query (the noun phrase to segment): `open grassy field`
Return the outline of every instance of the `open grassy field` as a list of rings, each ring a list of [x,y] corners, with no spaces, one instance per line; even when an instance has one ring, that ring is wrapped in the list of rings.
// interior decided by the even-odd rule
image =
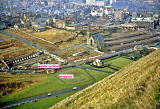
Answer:
[[[65,68],[67,69],[63,69],[56,71],[59,73],[51,74],[47,75],[47,74],[45,75],[46,79],[43,81],[31,86],[32,87],[27,88],[23,90],[20,90],[8,95],[1,98],[0,100],[1,102],[5,102],[17,100],[24,98],[25,98],[46,93],[51,92],[59,91],[62,90],[74,87],[75,86],[79,86],[87,84],[91,84],[93,82],[90,78],[84,71],[84,70],[77,68]],[[62,74],[73,74],[74,76],[74,78],[72,79],[60,79],[59,80],[58,75],[62,73],[62,72],[66,72]],[[76,81],[82,80],[80,79],[84,79],[83,81],[77,82]]]
[[[15,74],[17,75],[11,74],[0,74],[0,98],[9,94],[13,93],[17,91],[20,91],[26,88],[30,87],[30,86],[35,84],[46,79],[46,75],[42,74]]]
[[[101,80],[110,75],[111,74],[107,73],[97,71],[89,70],[90,69],[86,70],[96,79],[96,83],[97,82]]]
[[[155,98],[156,88],[159,86],[160,82],[160,54],[160,50],[157,50],[147,56],[142,58],[137,61],[130,64],[119,71],[107,77],[93,85],[73,95],[58,103],[51,108],[49,109],[75,109],[79,108],[80,109],[84,108],[107,109],[156,109],[155,104],[156,103],[152,102]]]
[[[23,75],[10,75],[12,76],[5,79],[5,74],[0,76],[3,78],[4,84],[6,81],[10,82],[10,81],[14,82],[19,81],[23,82],[23,80],[25,85],[28,82],[30,82],[30,79],[37,81],[30,85],[16,90],[15,90],[7,95],[0,98],[1,103],[18,100],[29,97],[41,94],[46,93],[63,90],[66,89],[71,88],[75,86],[80,86],[89,84],[93,83],[93,80],[87,75],[85,71],[79,68],[74,68],[76,67],[71,68],[60,69],[54,74],[24,74],[24,78]],[[22,109],[20,108],[26,109],[30,108],[34,109],[38,108],[40,109],[44,109],[48,108],[62,100],[67,97],[75,93],[76,92],[71,92],[73,93],[69,93],[56,97],[52,97],[48,98],[35,102],[26,104],[19,107],[14,107],[14,109]],[[96,80],[97,81],[101,80],[110,74],[106,73],[100,72],[97,71],[87,70]],[[74,79],[59,79],[58,76],[60,74],[72,74],[74,75]],[[36,77],[38,78],[35,78]],[[40,78],[41,77],[43,78]]]
[[[113,65],[121,68],[124,67],[130,63],[134,61],[121,57],[116,57],[115,59],[111,60],[106,60],[104,61],[105,63]]]
[[[52,97],[45,99],[35,102],[26,104],[16,107],[12,108],[15,109],[28,109],[32,108],[33,109],[38,109],[36,108],[41,109],[46,109],[54,105],[67,97],[72,95],[76,93],[77,92],[73,92],[69,93],[66,94],[62,95],[61,95],[57,97]],[[91,70],[87,70],[96,80],[97,82],[101,80],[107,76],[109,75],[109,74],[102,72],[95,71]]]

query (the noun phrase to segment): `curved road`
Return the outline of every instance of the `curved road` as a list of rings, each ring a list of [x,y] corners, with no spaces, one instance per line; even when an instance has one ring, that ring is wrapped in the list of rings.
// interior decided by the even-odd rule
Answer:
[[[79,66],[79,68],[87,70],[86,69],[97,71],[107,73],[115,73],[113,72],[112,72],[101,70],[95,68],[87,67]]]
[[[42,99],[54,96],[62,95],[63,94],[68,93],[79,90],[81,90],[91,85],[93,84],[90,84],[90,85],[86,85],[77,87],[77,88],[78,89],[74,90],[71,88],[72,89],[68,89],[61,91],[59,91],[51,93],[51,96],[48,96],[47,92],[46,94],[43,94],[41,95],[28,98],[26,98],[24,99],[11,102],[4,103],[0,104],[0,108],[3,109],[12,108],[10,107],[18,106],[22,104],[30,103],[31,102],[35,102]]]
[[[5,109],[10,108],[15,106],[19,106],[19,105],[28,103],[33,102],[35,102],[39,100],[53,96],[56,96],[72,92],[79,90],[81,90],[95,83],[96,81],[96,79],[91,75],[90,74],[85,68],[82,68],[91,79],[93,79],[93,83],[88,85],[79,86],[78,85],[76,90],[75,90],[72,88],[64,90],[51,93],[51,94],[49,97],[47,93],[40,95],[32,97],[19,100],[11,102],[4,103],[0,104],[0,108]]]

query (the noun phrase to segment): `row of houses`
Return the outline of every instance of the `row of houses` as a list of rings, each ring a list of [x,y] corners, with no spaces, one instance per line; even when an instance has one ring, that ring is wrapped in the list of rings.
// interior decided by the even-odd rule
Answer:
[[[52,18],[54,19],[48,18],[50,19],[46,18],[36,18],[34,19],[30,20],[32,21],[25,21],[25,23],[22,19],[18,24],[17,22],[14,26],[15,29],[23,28],[21,27],[31,28],[38,32],[45,31],[47,27],[47,26],[54,27],[60,29],[72,30],[76,30],[76,27],[72,25],[67,25],[67,23],[63,20],[56,19]]]

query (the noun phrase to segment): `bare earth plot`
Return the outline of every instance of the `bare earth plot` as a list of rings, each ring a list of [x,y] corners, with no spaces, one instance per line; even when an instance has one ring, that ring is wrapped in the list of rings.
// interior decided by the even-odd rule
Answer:
[[[63,41],[69,38],[74,36],[75,34],[76,33],[72,33],[64,30],[53,29],[49,29],[45,31],[41,32],[37,32],[33,30],[25,28],[21,30],[24,31],[31,34],[31,35],[39,37],[47,40],[53,42],[57,42],[62,40]]]
[[[4,40],[6,40],[10,39],[10,37],[2,34],[0,34],[0,42]]]
[[[11,40],[1,41],[0,44],[0,56],[4,58],[3,59],[15,58],[16,57],[26,54],[30,53],[35,52],[38,50],[36,49],[31,47],[26,44],[15,39],[9,39]]]
[[[76,44],[82,44],[80,43],[84,42],[85,38],[83,37],[78,37],[72,41],[70,42],[63,42],[62,44],[58,45],[56,45],[56,46],[51,43],[49,43],[47,41],[53,42],[53,43],[59,41],[63,41],[69,38],[74,36],[76,34],[72,34],[63,30],[57,30],[53,29],[47,30],[43,32],[32,32],[30,33],[31,35],[25,34],[23,34],[25,33],[21,31],[17,31],[9,29],[7,30],[6,31],[12,34],[22,38],[29,41],[34,43],[48,50],[52,51],[56,51],[62,49],[66,47],[68,47],[72,46]],[[36,38],[37,37],[40,38],[45,39],[45,40],[42,40]],[[33,34],[35,36],[36,36],[36,37],[34,37],[31,36]],[[44,41],[46,40],[48,40],[46,41]]]
[[[69,56],[75,53],[81,52],[87,50],[85,48],[81,47],[77,47],[73,48],[70,49],[66,50],[65,50],[59,53],[56,54],[60,56],[61,56],[65,58],[68,56]]]

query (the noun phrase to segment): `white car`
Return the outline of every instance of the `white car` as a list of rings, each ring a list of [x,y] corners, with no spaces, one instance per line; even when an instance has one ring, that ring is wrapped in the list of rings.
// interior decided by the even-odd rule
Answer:
[[[51,96],[53,94],[49,93],[48,92],[48,96]]]
[[[73,90],[77,90],[77,87],[73,87]]]

